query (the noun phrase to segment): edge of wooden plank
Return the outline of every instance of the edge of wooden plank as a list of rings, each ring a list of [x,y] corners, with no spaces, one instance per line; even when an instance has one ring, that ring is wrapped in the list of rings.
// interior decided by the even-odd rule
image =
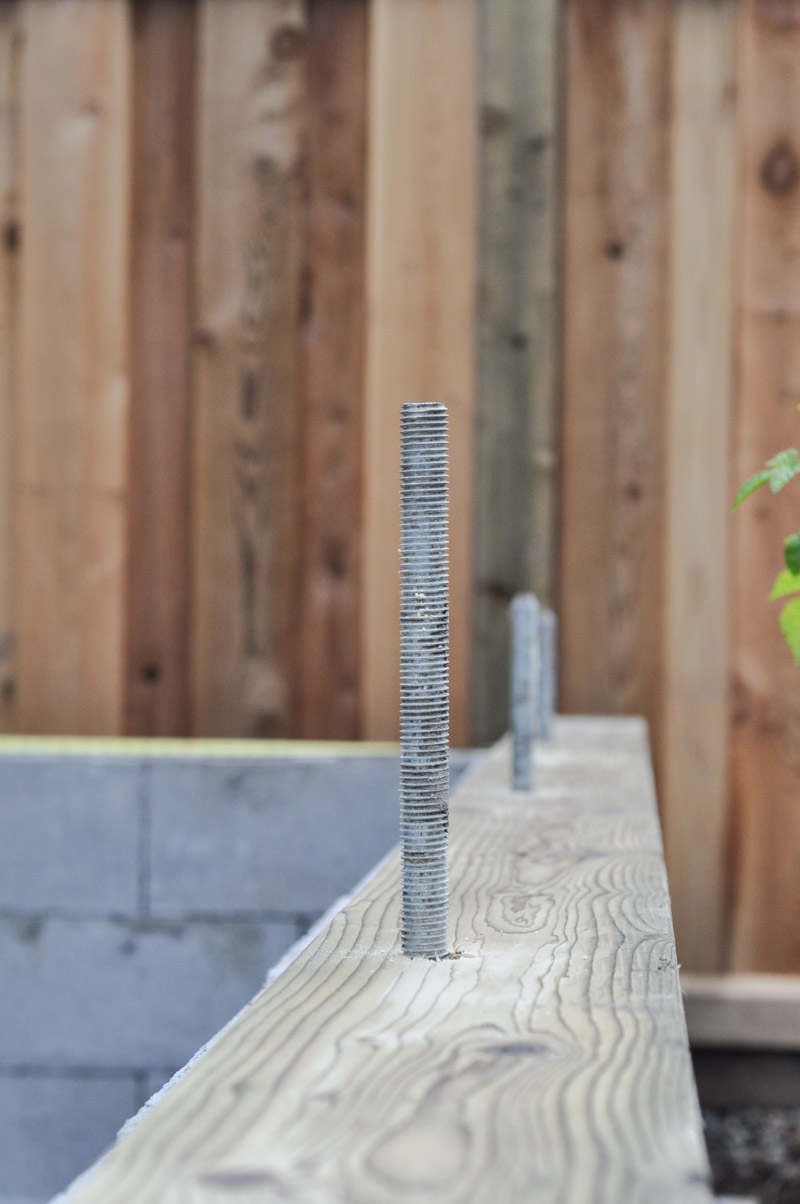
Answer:
[[[0,8],[0,223],[2,239],[0,245],[0,730],[14,730],[16,713],[16,619],[14,602],[15,586],[12,562],[15,515],[15,468],[14,464],[18,366],[20,223],[20,51],[22,42],[19,20],[19,0],[13,0]]]
[[[366,164],[369,0],[313,0],[308,9],[307,199],[301,385],[301,432],[302,528],[299,550],[300,639],[296,649],[297,702],[296,733],[318,739],[356,739],[361,729],[360,657],[362,505],[366,260]]]
[[[470,569],[474,363],[473,342],[477,239],[475,211],[476,155],[476,60],[477,0],[373,0],[370,16],[366,394],[364,434],[362,593],[362,733],[369,738],[393,738],[398,731],[400,410],[403,402],[436,401],[448,406],[450,432],[450,536],[451,730],[455,743],[469,741]]]
[[[728,617],[731,480],[730,431],[733,396],[734,234],[736,183],[735,76],[737,8],[733,0],[703,0],[674,8],[670,340],[668,382],[665,656],[663,723],[660,735],[661,807],[678,945],[682,963],[698,971],[721,970],[725,957],[726,922],[730,634]]]
[[[193,363],[191,732],[200,736],[283,737],[293,728],[297,682],[292,671],[297,637],[298,429],[305,171],[304,160],[307,30],[303,0],[199,0],[198,21],[194,299],[196,322]]]
[[[768,602],[768,593],[783,564],[783,539],[797,528],[797,493],[789,489],[776,496],[758,493],[735,513],[731,600],[733,611],[734,644],[731,716],[733,822],[730,931],[727,969],[795,973],[800,969],[800,811],[797,800],[797,751],[800,734],[797,669],[779,628],[779,606]],[[800,26],[796,4],[749,0],[739,5],[739,149],[742,216],[738,232],[740,271],[738,284],[737,395],[734,462],[737,485],[780,449],[797,445],[800,359],[799,282],[797,248],[800,237],[800,161],[792,116],[800,110]]]
[[[566,5],[564,188],[564,289],[562,354],[560,624],[562,702],[565,709],[646,714],[657,737],[661,706],[663,594],[662,554],[667,296],[670,40],[673,6],[668,0],[614,5],[602,0],[576,0]]]
[[[130,73],[129,5],[123,0],[25,2],[22,9],[24,40],[21,92],[21,170],[23,238],[20,277],[17,474],[14,562],[18,641],[17,728],[24,731],[110,734],[121,727],[127,427],[129,399],[128,325]]]
[[[177,736],[189,733],[190,562],[191,350],[194,95],[196,56],[196,6],[175,2],[132,5],[132,201],[130,279],[131,398],[128,431],[129,490],[126,521],[126,599],[124,633],[124,696],[122,732],[140,736]]]
[[[494,740],[508,727],[508,604],[515,592],[532,590],[547,607],[555,604],[557,570],[559,310],[561,216],[559,195],[564,6],[557,0],[493,0],[480,6],[480,177],[477,378],[474,468],[471,705],[472,739],[479,744]]]

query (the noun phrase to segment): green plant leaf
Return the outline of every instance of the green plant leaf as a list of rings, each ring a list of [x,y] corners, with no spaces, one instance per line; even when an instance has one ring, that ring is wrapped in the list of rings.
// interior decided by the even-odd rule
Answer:
[[[800,574],[795,574],[786,568],[778,576],[768,597],[772,601],[791,594],[800,592]]]
[[[770,471],[769,485],[772,492],[776,493],[785,487],[800,471],[800,457],[796,449],[792,448],[784,450],[768,461],[766,466]]]
[[[739,490],[733,504],[734,510],[751,494],[762,485],[768,483],[771,479],[771,472],[768,470],[762,470],[745,481]]]
[[[796,575],[800,573],[800,534],[796,534],[788,537],[785,541],[784,550],[784,558],[786,566],[789,572]]]
[[[795,663],[800,664],[800,598],[796,598],[785,605],[780,616],[780,623],[781,629],[792,652]]]

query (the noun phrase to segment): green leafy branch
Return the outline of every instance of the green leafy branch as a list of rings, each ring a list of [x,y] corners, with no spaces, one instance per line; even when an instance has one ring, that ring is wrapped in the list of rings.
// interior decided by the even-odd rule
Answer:
[[[768,485],[773,494],[778,493],[795,477],[800,475],[800,456],[796,449],[785,449],[767,462],[765,468],[748,479],[741,487],[734,502],[734,509],[762,485]],[[800,593],[800,534],[794,534],[786,538],[784,545],[784,557],[785,567],[778,576],[770,594],[770,601]],[[796,663],[800,664],[800,597],[795,597],[783,607],[780,616],[780,626]]]

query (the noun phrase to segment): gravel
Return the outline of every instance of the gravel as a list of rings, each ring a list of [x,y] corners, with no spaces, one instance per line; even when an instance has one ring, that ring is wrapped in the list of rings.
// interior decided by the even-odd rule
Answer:
[[[751,1197],[763,1204],[800,1204],[800,1108],[751,1107],[733,1109],[705,1108],[703,1112],[706,1136],[716,1192],[721,1195]]]

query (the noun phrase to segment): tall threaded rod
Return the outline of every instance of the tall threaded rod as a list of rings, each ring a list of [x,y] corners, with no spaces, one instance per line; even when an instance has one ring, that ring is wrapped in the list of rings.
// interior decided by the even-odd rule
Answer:
[[[513,597],[511,609],[511,695],[510,701],[512,736],[512,785],[514,790],[532,790],[534,785],[533,764],[533,740],[539,729],[540,681],[540,606],[534,594],[520,594]]]
[[[552,736],[552,727],[556,706],[557,684],[557,640],[558,636],[557,617],[552,610],[544,609],[541,614],[541,680],[539,735],[542,740],[550,740]]]
[[[448,953],[448,887],[447,864],[449,776],[449,654],[447,468],[447,409],[439,403],[412,403],[403,405],[401,421],[402,546],[401,551],[401,830],[403,887],[401,931],[404,952],[410,956],[441,957]]]

